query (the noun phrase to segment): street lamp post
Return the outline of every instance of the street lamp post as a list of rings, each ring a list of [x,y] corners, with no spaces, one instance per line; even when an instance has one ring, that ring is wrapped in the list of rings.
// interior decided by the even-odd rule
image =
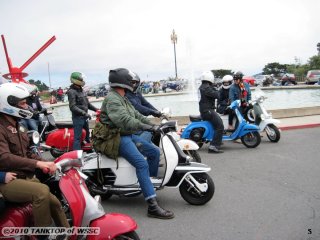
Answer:
[[[318,56],[320,56],[320,43],[317,44]]]
[[[176,48],[175,46],[177,42],[177,34],[176,36],[174,29],[171,35],[171,40],[174,46],[174,51],[175,67],[175,73],[176,79],[178,78],[177,74],[177,70],[176,55]]]

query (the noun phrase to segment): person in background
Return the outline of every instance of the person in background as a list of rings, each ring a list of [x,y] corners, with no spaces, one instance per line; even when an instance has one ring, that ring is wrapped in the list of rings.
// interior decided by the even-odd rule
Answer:
[[[32,113],[28,108],[26,99],[29,97],[30,93],[26,87],[22,84],[10,83],[0,85],[0,172],[11,172],[16,173],[15,179],[5,184],[0,184],[0,191],[6,200],[11,202],[20,203],[31,202],[35,227],[48,227],[52,226],[52,217],[57,227],[70,227],[60,202],[55,196],[51,194],[48,186],[41,183],[35,176],[35,169],[48,170],[52,175],[56,170],[56,165],[52,162],[47,162],[37,155],[32,153],[29,148],[29,142],[27,134],[27,130],[23,126],[19,124],[19,119],[24,118],[32,118]]]
[[[223,150],[220,149],[222,142],[224,127],[222,120],[218,114],[215,110],[215,101],[219,98],[219,94],[217,90],[214,86],[214,76],[211,71],[207,71],[202,73],[201,78],[202,83],[199,88],[200,99],[199,104],[199,108],[202,119],[210,122],[215,132],[214,138],[212,140],[208,149],[208,153],[223,153]]]
[[[219,96],[218,103],[217,112],[221,114],[226,115],[228,114],[228,130],[230,131],[234,130],[233,125],[233,123],[234,113],[232,109],[228,108],[231,102],[229,98],[229,90],[233,80],[233,77],[230,75],[225,75],[222,79],[222,85],[220,89],[219,90]]]
[[[136,110],[125,96],[125,90],[133,91],[132,81],[136,74],[124,68],[120,68],[109,71],[109,82],[111,89],[107,96],[104,100],[101,107],[101,123],[106,125],[111,129],[120,129],[120,136],[119,155],[126,159],[130,164],[136,168],[136,174],[144,197],[148,204],[148,216],[151,217],[163,219],[169,219],[174,217],[173,212],[164,209],[158,205],[154,188],[152,183],[149,177],[157,177],[160,157],[160,152],[158,148],[135,134],[138,131],[155,131],[157,126],[151,124],[150,121]]]
[[[233,76],[234,83],[231,86],[229,92],[229,97],[231,102],[235,101],[236,100],[240,100],[241,102],[240,111],[241,109],[241,111],[243,115],[245,111],[249,104],[249,102],[251,99],[251,92],[249,84],[245,82],[243,82],[243,74],[241,71],[237,71]]]
[[[51,104],[56,104],[57,102],[57,100],[54,94],[52,93],[51,92],[50,103]]]
[[[0,184],[3,184],[8,183],[13,180],[16,179],[16,175],[18,174],[11,172],[1,172],[0,170]],[[3,212],[4,212],[5,208],[5,201],[2,194],[1,193],[0,191],[0,217]]]
[[[59,89],[57,91],[57,100],[59,101],[63,101],[63,93],[64,93],[62,88],[60,86]]]
[[[86,133],[85,141],[90,144],[90,135],[88,119],[92,119],[89,113],[88,115],[88,110],[97,111],[98,109],[90,103],[88,99],[83,90],[83,86],[85,85],[84,74],[80,72],[73,72],[71,75],[70,80],[72,84],[67,92],[68,96],[69,106],[70,110],[72,113],[72,120],[74,128],[74,135],[73,150],[81,150],[81,143],[82,129],[85,129]]]
[[[33,112],[33,114],[32,118],[28,119],[21,119],[21,124],[26,128],[29,130],[39,131],[38,129],[40,117],[40,113],[46,111],[46,109],[42,107],[41,103],[40,102],[39,94],[38,90],[36,86],[34,86],[34,90],[32,90],[30,95],[26,100],[31,112]]]

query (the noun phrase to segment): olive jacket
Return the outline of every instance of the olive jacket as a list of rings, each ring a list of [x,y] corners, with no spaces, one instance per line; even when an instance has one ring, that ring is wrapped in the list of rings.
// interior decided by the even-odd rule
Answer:
[[[101,107],[101,116],[100,121],[104,124],[110,125],[110,128],[116,128],[120,129],[120,135],[129,135],[141,130],[142,128],[142,124],[150,124],[149,119],[141,114],[135,109],[127,98],[123,97],[119,94],[113,89],[111,89],[104,100]]]

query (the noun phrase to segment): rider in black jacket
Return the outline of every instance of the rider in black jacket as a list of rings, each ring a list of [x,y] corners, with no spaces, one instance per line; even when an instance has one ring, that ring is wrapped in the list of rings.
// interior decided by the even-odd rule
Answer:
[[[200,95],[199,108],[202,119],[210,122],[215,132],[214,137],[212,140],[208,149],[208,153],[223,153],[223,150],[220,149],[222,142],[223,133],[224,129],[223,123],[220,117],[215,110],[215,100],[219,98],[219,94],[217,90],[213,85],[214,81],[214,76],[211,71],[207,71],[202,74],[201,79],[202,83],[199,89]]]
[[[72,118],[74,129],[74,137],[73,150],[81,150],[81,139],[82,129],[84,128],[86,132],[86,136],[85,141],[89,143],[90,142],[90,138],[89,125],[87,119],[91,119],[91,117],[88,113],[88,109],[93,111],[97,111],[98,109],[90,103],[82,88],[85,85],[84,76],[81,72],[73,72],[70,79],[72,83],[67,93],[68,95],[69,107],[72,113]]]

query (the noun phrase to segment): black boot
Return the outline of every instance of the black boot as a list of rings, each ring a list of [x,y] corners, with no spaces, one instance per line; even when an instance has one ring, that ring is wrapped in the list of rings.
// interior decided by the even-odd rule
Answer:
[[[159,206],[157,202],[156,198],[152,198],[147,200],[148,206],[148,216],[150,217],[162,219],[169,219],[174,218],[174,213],[168,210],[166,210]]]

